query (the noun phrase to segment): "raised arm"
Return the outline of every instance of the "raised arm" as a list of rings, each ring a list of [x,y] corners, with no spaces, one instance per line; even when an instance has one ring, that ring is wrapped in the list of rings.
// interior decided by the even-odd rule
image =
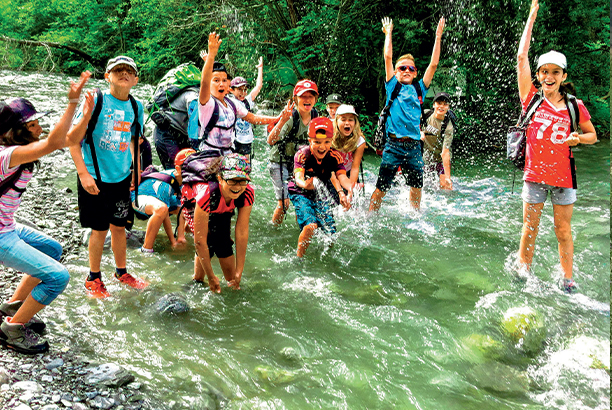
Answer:
[[[252,101],[254,101],[260,92],[262,88],[263,84],[263,57],[261,57],[260,56],[258,65],[256,67],[258,70],[258,74],[255,87],[251,90],[250,96]]]
[[[538,0],[532,0],[529,16],[524,29],[520,42],[517,57],[518,64],[517,65],[517,69],[519,93],[521,100],[524,100],[528,95],[532,85],[531,78],[531,73],[528,56],[528,51],[532,36],[532,30],[537,16],[537,12],[539,8]]]
[[[385,39],[383,52],[383,56],[385,65],[386,81],[388,82],[394,75],[394,70],[392,58],[392,36],[393,24],[391,19],[387,17],[382,19],[382,30],[385,34]]]
[[[9,166],[14,167],[22,164],[31,162],[58,149],[63,148],[67,145],[67,135],[83,88],[92,74],[88,71],[82,73],[78,82],[71,82],[68,94],[69,103],[64,113],[47,138],[25,145],[17,147],[12,153]]]
[[[424,74],[423,81],[425,87],[429,88],[430,85],[438,66],[440,56],[441,46],[441,40],[445,25],[445,20],[443,16],[439,21],[436,31],[435,37],[435,41],[430,63]]]
[[[213,67],[215,59],[222,41],[219,39],[219,35],[214,32],[209,34],[208,45],[208,54],[201,54],[205,62],[202,72],[199,99],[200,104],[204,105],[210,100],[210,84],[212,77]]]

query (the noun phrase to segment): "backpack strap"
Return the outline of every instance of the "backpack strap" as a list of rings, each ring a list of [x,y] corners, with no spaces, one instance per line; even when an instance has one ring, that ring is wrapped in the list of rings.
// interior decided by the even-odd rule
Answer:
[[[23,188],[17,188],[16,183],[21,175],[24,169],[25,169],[24,164],[21,164],[17,170],[12,174],[0,182],[0,197],[4,196],[11,188],[17,192],[18,192],[19,196],[27,189]]]
[[[87,127],[86,135],[85,140],[89,145],[97,181],[102,182],[101,176],[97,159],[94,142],[93,141],[93,133],[99,118],[101,111],[103,103],[103,95],[100,88],[96,88],[96,94],[97,98],[95,107]]]
[[[544,99],[543,96],[543,92],[540,90],[533,96],[526,109],[524,115],[521,113],[519,120],[517,125],[524,128],[531,120],[536,111],[542,103]]]
[[[249,102],[248,103],[248,98],[246,98],[241,102],[244,104],[246,109],[250,112],[251,112],[252,108]]]
[[[139,112],[137,103],[134,97],[130,94],[128,95],[134,114],[134,121],[131,128],[132,140],[134,145],[133,156],[133,180],[134,184],[135,202],[137,208],[138,206],[138,187],[139,183],[138,178],[140,169],[139,164],[139,156],[140,158],[139,149],[139,138],[141,134],[141,127],[139,121]]]
[[[234,120],[231,126],[227,127],[217,125],[220,115],[220,109],[218,100],[214,97],[211,96],[215,105],[211,117],[204,130],[202,141],[210,147],[224,151],[230,148],[222,146],[217,146],[208,142],[208,137],[213,128],[218,128],[222,129],[227,130],[234,128],[237,121],[237,110],[235,104],[228,98],[224,99],[229,106],[232,110],[234,114]]]
[[[178,183],[174,177],[165,173],[161,172],[151,172],[145,175],[141,175],[141,182],[147,179],[154,179],[170,184],[176,194],[180,196],[180,187]]]
[[[415,89],[420,104],[421,112],[421,123],[423,123],[423,119],[425,115],[424,102],[423,91],[420,86],[419,82],[415,83],[417,84],[411,83],[411,84]]]
[[[570,133],[574,132],[578,130],[579,118],[580,114],[578,105],[576,97],[570,94],[566,94],[565,99],[569,117],[570,117]],[[575,161],[572,150],[572,146],[569,146],[570,155],[569,153],[571,175],[572,179],[572,183],[573,189],[577,189],[577,182]]]

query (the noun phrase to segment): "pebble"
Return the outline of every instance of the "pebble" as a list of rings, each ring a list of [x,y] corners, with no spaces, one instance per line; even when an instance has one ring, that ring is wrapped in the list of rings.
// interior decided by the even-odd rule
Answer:
[[[31,381],[21,381],[14,383],[12,387],[13,389],[14,390],[19,390],[37,392],[42,392],[43,389],[42,386],[35,382]]]
[[[57,358],[48,363],[45,367],[46,369],[50,370],[55,369],[59,367],[63,366],[64,362],[62,358]]]
[[[54,379],[53,376],[49,375],[43,375],[41,378],[42,381],[45,382],[53,382]]]
[[[31,407],[23,403],[21,403],[13,410],[32,410]]]

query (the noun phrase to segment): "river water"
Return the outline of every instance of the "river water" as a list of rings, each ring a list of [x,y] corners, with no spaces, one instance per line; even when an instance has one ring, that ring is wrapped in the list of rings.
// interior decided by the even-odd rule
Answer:
[[[133,371],[155,399],[168,408],[285,409],[603,409],[609,409],[610,150],[608,141],[575,149],[578,171],[579,197],[574,209],[575,278],[581,288],[578,294],[566,295],[558,287],[560,271],[550,203],[545,205],[531,277],[517,277],[511,269],[521,230],[520,180],[512,194],[512,169],[502,155],[454,160],[453,169],[455,191],[449,193],[425,188],[421,213],[416,214],[407,207],[408,191],[401,187],[389,192],[379,214],[369,217],[365,211],[375,183],[379,159],[368,155],[365,160],[366,194],[357,197],[355,210],[337,213],[338,232],[333,242],[318,236],[302,261],[294,255],[299,232],[292,207],[280,229],[269,224],[275,202],[267,171],[265,141],[261,138],[256,140],[253,177],[257,195],[250,222],[250,238],[241,292],[223,286],[221,295],[212,295],[206,287],[190,285],[193,262],[193,241],[184,250],[172,251],[162,230],[157,239],[154,256],[144,256],[136,249],[128,249],[128,270],[147,278],[152,285],[141,293],[122,287],[111,276],[114,266],[111,251],[104,252],[103,274],[112,297],[104,301],[86,298],[83,285],[87,267],[86,246],[66,260],[73,279],[45,317],[55,331],[64,332],[90,358],[117,363]],[[39,110],[53,109],[57,112],[40,121],[49,128],[66,105],[67,76],[0,71],[0,97],[27,96]],[[513,308],[531,309],[537,322],[524,339],[516,340],[500,324]],[[183,294],[192,308],[186,315],[160,316],[151,307],[159,297],[172,292]],[[66,152],[65,166],[58,174],[57,184],[75,189],[76,172]],[[146,100],[153,88],[141,84],[134,89],[135,96]],[[222,277],[217,261],[212,261],[216,274]],[[145,230],[145,222],[137,221],[136,229]],[[104,86],[103,81],[92,81],[93,85]]]

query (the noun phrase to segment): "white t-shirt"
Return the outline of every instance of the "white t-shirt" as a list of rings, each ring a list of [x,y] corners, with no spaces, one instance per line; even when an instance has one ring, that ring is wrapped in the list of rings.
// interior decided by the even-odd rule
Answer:
[[[236,141],[242,144],[251,144],[254,139],[254,135],[252,125],[248,122],[243,119],[239,118],[236,123],[235,128],[235,137]],[[234,97],[230,97],[234,103],[238,106],[239,105],[247,109],[243,102]],[[249,103],[251,110],[253,110],[254,104],[250,94],[244,99]]]

